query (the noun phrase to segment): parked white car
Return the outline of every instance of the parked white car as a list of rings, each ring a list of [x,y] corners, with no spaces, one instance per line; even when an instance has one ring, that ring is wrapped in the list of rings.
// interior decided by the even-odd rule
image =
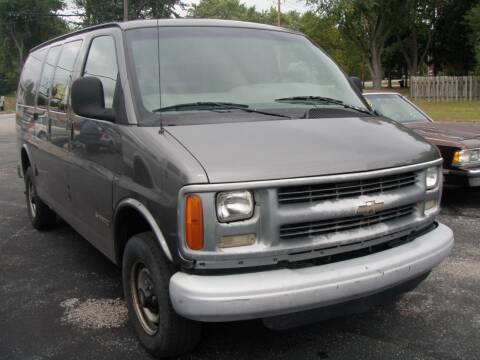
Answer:
[[[0,111],[4,111],[5,109],[5,98],[4,96],[0,96]]]

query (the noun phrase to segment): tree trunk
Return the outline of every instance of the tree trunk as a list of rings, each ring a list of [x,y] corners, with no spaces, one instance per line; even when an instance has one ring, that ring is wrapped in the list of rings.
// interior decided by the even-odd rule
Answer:
[[[418,70],[418,63],[413,63],[411,67],[409,67],[409,70],[408,68],[410,74],[412,75],[410,76],[417,76],[419,71]]]
[[[377,48],[374,43],[371,47],[371,58],[369,62],[369,68],[372,76],[373,86],[374,90],[380,90],[382,86],[383,72],[383,68],[381,59],[382,55],[382,49]]]
[[[17,50],[18,55],[18,59],[19,73],[21,73],[23,67],[24,61],[24,45],[22,41],[16,38],[15,31],[10,27],[9,29],[10,33],[10,37],[14,43],[15,46]]]
[[[402,42],[402,46],[401,49],[408,67],[408,70],[411,76],[419,76],[419,68],[424,62],[430,47],[432,37],[431,32],[429,32],[426,44],[422,51],[418,43],[417,32],[415,27],[407,39],[407,42],[403,41],[398,37],[399,42]]]
[[[417,39],[416,32],[413,32],[411,36],[412,36],[411,43],[411,57],[410,55],[411,61],[409,69],[409,72],[411,76],[417,76],[418,74],[419,58],[419,52],[418,43]]]

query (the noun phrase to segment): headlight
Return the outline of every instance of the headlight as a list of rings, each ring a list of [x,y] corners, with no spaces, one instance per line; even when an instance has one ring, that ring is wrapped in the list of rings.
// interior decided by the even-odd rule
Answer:
[[[439,179],[439,168],[435,166],[436,167],[431,167],[427,169],[426,174],[426,186],[427,190],[433,189],[437,186]]]
[[[461,150],[455,151],[453,158],[452,165],[463,165],[476,162],[480,162],[480,149],[475,149],[473,150]]]
[[[230,192],[221,192],[217,194],[216,203],[217,216],[220,222],[230,222],[248,219],[248,218],[252,217],[254,210],[254,205],[253,194],[249,191],[234,191]]]

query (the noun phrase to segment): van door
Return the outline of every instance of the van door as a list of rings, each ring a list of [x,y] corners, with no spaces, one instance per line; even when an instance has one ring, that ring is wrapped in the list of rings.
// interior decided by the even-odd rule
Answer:
[[[72,150],[72,161],[70,171],[70,189],[72,201],[77,219],[82,222],[80,232],[98,248],[108,256],[113,256],[113,246],[111,240],[110,225],[113,213],[112,202],[113,181],[116,173],[119,155],[120,137],[116,124],[101,120],[82,117],[72,113],[72,123],[73,129],[71,146]],[[110,35],[98,35],[92,39],[86,59],[82,76],[93,76],[99,78],[103,84],[105,107],[112,109],[114,102],[114,97],[121,95],[114,93],[117,87],[118,71],[117,58],[114,38]]]
[[[35,131],[37,116],[35,108],[36,95],[42,71],[42,67],[48,50],[48,48],[44,48],[30,53],[24,65],[17,90],[17,103],[16,120],[18,132],[17,131],[18,142],[17,140],[19,155],[24,142],[31,157],[32,166],[35,166],[38,155],[37,147],[34,144],[38,141],[35,138]],[[39,185],[36,179],[37,191],[42,192],[43,188],[39,190]]]
[[[51,206],[54,205],[52,196],[50,183],[51,175],[51,165],[48,160],[49,121],[48,118],[48,102],[51,84],[56,64],[61,50],[61,45],[50,47],[43,66],[37,93],[36,100],[37,105],[34,116],[34,135],[32,138],[32,143],[34,151],[35,173],[35,183],[39,197]]]
[[[50,90],[48,114],[49,137],[48,150],[47,166],[49,170],[49,191],[52,197],[55,208],[60,215],[64,215],[72,210],[70,204],[70,199],[68,191],[68,166],[70,154],[69,148],[70,134],[70,130],[67,119],[69,93],[69,88],[72,81],[72,75],[76,59],[78,54],[83,40],[76,40],[64,44],[56,66]]]

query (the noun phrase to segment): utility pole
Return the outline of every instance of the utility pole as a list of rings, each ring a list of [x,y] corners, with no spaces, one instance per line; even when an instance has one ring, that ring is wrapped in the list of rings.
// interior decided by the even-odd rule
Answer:
[[[280,26],[281,26],[281,0],[277,0],[277,25]]]
[[[128,0],[123,0],[123,21],[128,21]]]

